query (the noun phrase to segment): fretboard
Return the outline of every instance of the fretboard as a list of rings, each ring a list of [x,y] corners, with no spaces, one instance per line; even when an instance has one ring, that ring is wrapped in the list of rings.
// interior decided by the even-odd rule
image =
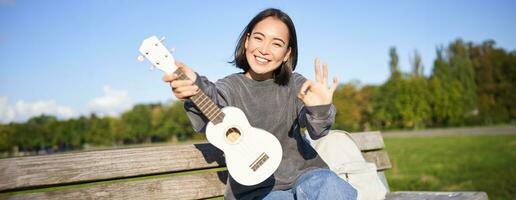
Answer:
[[[197,107],[212,123],[216,124],[221,123],[224,117],[224,114],[218,106],[201,90],[200,92],[195,95],[190,97],[190,99]],[[177,75],[179,80],[190,80],[183,72],[179,67],[174,73]]]

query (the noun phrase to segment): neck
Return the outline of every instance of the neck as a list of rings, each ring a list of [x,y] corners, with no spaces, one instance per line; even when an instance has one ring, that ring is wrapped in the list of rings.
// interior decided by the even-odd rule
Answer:
[[[272,79],[273,72],[269,72],[264,74],[259,74],[255,73],[251,70],[248,70],[245,74],[245,76],[253,80],[260,81],[269,80],[267,79]]]

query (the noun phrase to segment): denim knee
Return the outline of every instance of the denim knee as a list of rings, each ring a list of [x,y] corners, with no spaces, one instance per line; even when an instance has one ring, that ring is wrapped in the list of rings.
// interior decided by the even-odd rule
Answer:
[[[339,177],[333,172],[327,169],[317,169],[308,172],[296,189],[296,194],[299,200],[300,199],[357,199],[357,190],[348,183]]]

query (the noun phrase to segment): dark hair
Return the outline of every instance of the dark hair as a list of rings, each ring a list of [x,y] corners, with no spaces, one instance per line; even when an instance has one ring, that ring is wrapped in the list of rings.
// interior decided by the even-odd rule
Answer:
[[[273,77],[275,82],[280,85],[286,85],[288,82],[292,73],[295,69],[297,64],[298,51],[297,44],[297,40],[295,28],[293,23],[291,19],[287,14],[282,11],[278,9],[273,8],[269,8],[262,11],[255,16],[249,23],[245,28],[241,34],[238,42],[234,52],[234,60],[229,62],[239,68],[243,69],[246,73],[250,67],[248,63],[247,59],[245,55],[245,47],[246,37],[251,33],[254,28],[256,24],[268,17],[273,17],[281,21],[288,27],[289,31],[289,39],[288,44],[290,48],[290,53],[289,57],[286,62],[282,62],[281,66],[273,71]]]

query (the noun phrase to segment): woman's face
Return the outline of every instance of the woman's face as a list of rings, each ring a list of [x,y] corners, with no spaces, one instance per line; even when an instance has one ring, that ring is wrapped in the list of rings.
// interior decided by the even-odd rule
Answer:
[[[245,44],[245,55],[250,67],[250,68],[246,74],[246,76],[256,80],[264,80],[272,78],[273,71],[279,67],[282,63],[288,59],[290,52],[289,43],[289,31],[287,26],[281,21],[273,17],[268,17],[257,23],[251,32],[247,36]]]

